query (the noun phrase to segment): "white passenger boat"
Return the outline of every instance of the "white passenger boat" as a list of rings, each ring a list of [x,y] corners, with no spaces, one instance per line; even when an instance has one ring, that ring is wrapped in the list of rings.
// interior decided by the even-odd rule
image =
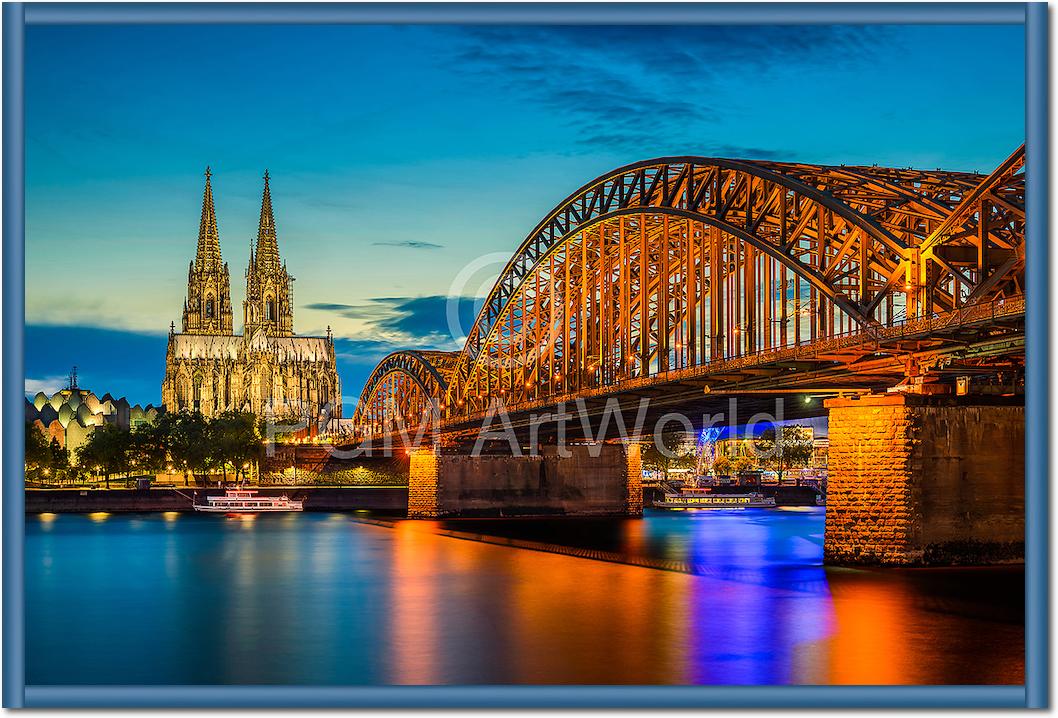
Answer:
[[[685,487],[677,491],[665,493],[664,499],[655,501],[654,506],[658,508],[675,509],[727,509],[768,508],[776,506],[775,497],[766,497],[761,493],[757,492],[743,493],[714,493],[708,488]]]
[[[286,495],[278,496],[258,496],[258,492],[254,490],[236,489],[228,489],[223,496],[206,496],[206,503],[193,502],[194,511],[221,513],[237,513],[280,512],[303,511],[303,502],[290,499]]]

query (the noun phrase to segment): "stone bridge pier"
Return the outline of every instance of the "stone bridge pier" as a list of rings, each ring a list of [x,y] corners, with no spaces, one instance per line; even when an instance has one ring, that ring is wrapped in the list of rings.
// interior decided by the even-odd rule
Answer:
[[[636,444],[569,445],[561,453],[556,446],[542,446],[537,455],[473,455],[469,452],[443,450],[436,446],[422,447],[412,453],[410,462],[408,518],[430,518],[450,516],[605,515],[642,515],[642,496],[640,446]]]
[[[976,397],[931,396],[911,394],[888,394],[828,400],[829,430],[828,485],[824,551],[827,564],[977,564],[1024,560],[1024,407]]]

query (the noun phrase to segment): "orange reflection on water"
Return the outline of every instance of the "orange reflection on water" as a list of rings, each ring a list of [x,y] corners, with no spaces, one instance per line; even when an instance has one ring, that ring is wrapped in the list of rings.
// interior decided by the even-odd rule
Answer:
[[[683,683],[685,668],[680,656],[691,576],[612,563],[594,561],[524,550],[513,557],[513,570],[522,578],[513,585],[511,613],[512,651],[519,680],[531,683]]]
[[[892,583],[858,580],[850,573],[848,580],[831,582],[832,589],[835,593],[834,608],[835,631],[827,642],[826,661],[829,683],[840,684],[905,684],[914,682],[908,672],[909,664],[906,621],[913,608],[909,604],[907,591],[896,590]]]
[[[984,596],[970,596],[957,592],[948,593],[942,581],[965,569],[949,569],[936,573],[938,580],[933,584],[922,583],[932,578],[929,570],[915,569],[903,571],[891,569],[884,571],[832,571],[829,578],[836,624],[832,635],[824,642],[825,662],[824,682],[835,684],[938,684],[963,683],[1022,684],[1024,680],[1023,628],[998,607],[994,614],[981,613],[980,603]],[[910,588],[912,580],[920,584],[917,591]]]
[[[482,670],[490,682],[546,683],[682,683],[687,673],[685,650],[689,587],[695,577],[677,573],[440,536],[434,522],[399,522],[394,527],[390,622],[391,682],[403,684],[433,684],[450,682],[443,656],[457,660],[460,670]],[[464,655],[453,655],[453,644],[462,643],[477,635],[478,647]]]
[[[394,529],[394,543],[391,576],[392,605],[388,615],[390,623],[391,655],[390,680],[396,684],[429,685],[443,682],[437,664],[440,651],[437,634],[437,588],[434,570],[437,559],[437,537],[428,532],[436,526],[435,522],[398,521]]]

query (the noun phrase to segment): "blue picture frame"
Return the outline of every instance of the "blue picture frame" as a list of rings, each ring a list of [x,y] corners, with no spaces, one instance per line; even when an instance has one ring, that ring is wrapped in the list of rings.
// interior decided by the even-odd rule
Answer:
[[[481,3],[246,4],[140,3],[3,3],[3,425],[3,706],[9,707],[537,707],[1045,707],[1049,706],[1048,437],[1049,350],[1048,201],[1048,32],[1046,3],[637,3],[605,4]],[[1022,24],[1026,33],[1027,250],[1033,260],[1027,264],[1026,469],[1026,655],[1025,686],[676,686],[434,686],[412,687],[223,686],[26,686],[24,679],[23,572],[23,450],[24,210],[23,41],[27,24],[171,23],[237,23],[657,24]]]

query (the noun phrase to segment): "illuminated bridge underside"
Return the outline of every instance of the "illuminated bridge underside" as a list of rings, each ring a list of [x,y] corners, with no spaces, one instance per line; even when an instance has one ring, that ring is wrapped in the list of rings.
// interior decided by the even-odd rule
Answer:
[[[490,293],[461,353],[431,355],[423,366],[401,353],[386,358],[366,385],[355,420],[363,435],[410,420],[433,399],[447,426],[459,426],[482,414],[495,399],[514,409],[544,405],[573,397],[610,395],[707,373],[745,361],[763,363],[825,356],[852,375],[863,367],[851,366],[884,349],[877,361],[952,344],[937,328],[943,323],[959,345],[969,340],[953,327],[972,327],[974,341],[995,342],[998,335],[1017,334],[1024,265],[1024,151],[1022,147],[990,175],[864,167],[837,167],[685,157],[651,160],[621,168],[582,187],[545,217],[518,249]],[[1002,315],[980,321],[981,312]]]

